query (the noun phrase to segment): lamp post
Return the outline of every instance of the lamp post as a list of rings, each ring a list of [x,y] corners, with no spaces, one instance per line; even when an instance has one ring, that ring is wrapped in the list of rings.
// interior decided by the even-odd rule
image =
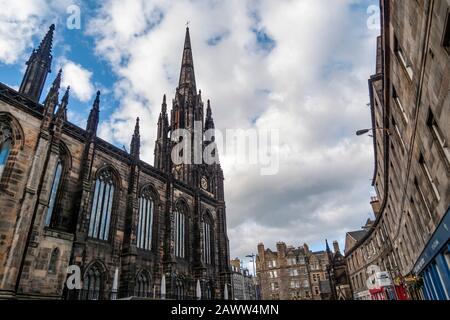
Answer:
[[[254,276],[256,281],[256,255],[253,253],[250,255],[245,256],[248,258],[251,258],[251,261],[253,266]],[[255,281],[253,281],[254,288],[255,292],[255,300],[257,300],[257,290]]]
[[[358,130],[356,133],[357,136],[361,136],[365,134],[371,132],[369,131],[377,130],[386,131],[390,136],[390,132],[389,129],[385,128],[377,127],[376,128],[364,129]]]

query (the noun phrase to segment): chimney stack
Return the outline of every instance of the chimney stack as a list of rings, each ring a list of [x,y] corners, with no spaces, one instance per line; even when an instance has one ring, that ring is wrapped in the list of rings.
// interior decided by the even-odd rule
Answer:
[[[277,250],[278,256],[280,259],[284,259],[286,255],[286,250],[287,248],[285,243],[283,242],[278,242],[277,245]]]

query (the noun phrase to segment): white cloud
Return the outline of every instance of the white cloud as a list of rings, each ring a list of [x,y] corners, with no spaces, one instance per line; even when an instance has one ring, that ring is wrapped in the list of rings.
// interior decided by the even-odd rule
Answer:
[[[67,112],[68,121],[80,127],[80,128],[84,128],[86,125],[87,119],[79,114],[79,113],[73,111],[69,109]]]
[[[226,163],[236,155],[220,152],[225,171],[228,224],[232,256],[242,256],[256,250],[257,242],[264,241],[268,247],[281,240],[295,244],[323,242],[325,237],[342,241],[346,230],[359,227],[371,209],[368,202],[373,163],[370,139],[353,137],[355,130],[370,125],[370,115],[365,105],[368,101],[367,78],[373,72],[376,33],[366,28],[365,8],[356,12],[355,5],[369,5],[376,1],[330,0],[192,1],[153,1],[135,0],[130,2],[107,0],[96,17],[90,22],[88,33],[96,38],[96,53],[108,62],[119,79],[115,87],[115,95],[120,104],[109,120],[101,124],[100,135],[117,143],[128,145],[137,115],[144,119],[142,158],[152,164],[157,119],[163,94],[167,92],[169,101],[177,85],[184,35],[184,21],[191,21],[191,35],[198,88],[202,89],[204,99],[211,98],[216,128],[243,128],[280,129],[281,145],[280,171],[276,176],[262,177],[258,168],[250,166],[237,168]],[[264,30],[276,45],[272,51],[264,50],[257,41],[255,30]],[[213,46],[208,45],[208,40],[224,36]]]
[[[13,64],[25,59],[29,56],[31,49],[35,47],[47,31],[50,23],[56,23],[57,27],[65,24],[65,14],[67,6],[73,3],[78,3],[78,0],[21,0],[17,1],[5,0],[0,0],[0,62],[7,64]],[[58,37],[55,33],[55,40],[58,41]]]
[[[92,72],[84,68],[80,65],[68,60],[64,59],[62,61],[63,76],[62,79],[62,87],[64,88],[70,86],[71,90],[71,94],[81,102],[86,102],[90,100],[95,92],[94,86],[92,82]]]
[[[26,48],[29,47],[32,37],[39,28],[39,22],[38,14],[41,10],[46,11],[46,5],[44,0],[30,0],[16,1],[0,0],[0,24],[0,61],[9,64],[15,63]]]

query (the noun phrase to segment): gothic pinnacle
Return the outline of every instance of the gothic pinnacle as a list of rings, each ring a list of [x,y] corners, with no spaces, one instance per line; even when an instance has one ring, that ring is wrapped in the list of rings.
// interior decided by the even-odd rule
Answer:
[[[135,127],[134,134],[136,137],[140,135],[139,130],[140,132],[140,127],[139,122],[140,120],[138,116],[136,119],[136,122]]]
[[[91,136],[95,135],[96,134],[99,120],[100,104],[100,91],[97,91],[96,97],[95,99],[91,110],[89,116],[87,123],[86,131],[88,131]]]
[[[140,130],[139,121],[140,121],[139,117],[137,117],[135,126],[134,133],[132,137],[130,149],[130,153],[133,157],[137,159],[139,158],[140,148]]]
[[[51,71],[52,56],[51,54],[53,37],[53,33],[56,27],[52,24],[49,29],[49,30],[41,42],[38,48],[33,50],[30,57],[26,63],[27,67],[19,89],[19,92],[34,101],[39,103],[47,76]]]
[[[67,107],[68,103],[69,97],[70,86],[68,86],[61,101],[60,106],[58,110],[58,115],[62,114],[65,120],[67,119],[66,114]]]
[[[214,126],[214,121],[212,116],[212,112],[209,98],[207,101],[207,107],[205,123],[205,130],[212,129],[214,129],[215,125]]]
[[[208,98],[207,103],[207,116],[208,116],[210,117],[212,113],[210,104],[210,100]]]
[[[161,114],[166,114],[167,110],[166,95],[167,94],[164,94],[163,99],[162,105]]]
[[[56,89],[57,90],[61,89],[60,88],[62,75],[62,69],[60,68],[58,72],[57,76],[54,81],[52,85],[51,91],[52,89],[54,93]]]
[[[68,103],[69,95],[70,87],[69,85],[66,89],[65,93],[62,99],[61,103],[66,103],[66,104]]]
[[[62,73],[62,69],[60,69],[56,77],[53,82],[51,87],[44,102],[44,105],[46,105],[50,102],[53,101],[56,105],[58,101],[58,99],[59,91],[61,83]]]
[[[99,110],[100,98],[101,93],[99,89],[96,94],[96,97],[94,101],[93,107]]]

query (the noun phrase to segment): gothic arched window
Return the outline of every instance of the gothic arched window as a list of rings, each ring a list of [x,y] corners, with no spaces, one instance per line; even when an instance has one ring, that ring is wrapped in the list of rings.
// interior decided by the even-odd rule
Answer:
[[[210,283],[206,282],[208,283],[205,283],[204,288],[204,292],[203,299],[206,300],[211,300],[212,298],[212,292]]]
[[[62,174],[63,170],[63,165],[61,160],[59,158],[57,165],[54,177],[53,178],[52,188],[51,190],[49,204],[46,215],[45,220],[45,226],[50,226],[57,198]]]
[[[59,257],[59,250],[60,249],[56,248],[52,251],[48,268],[48,273],[55,274],[57,270],[57,265]]]
[[[114,193],[114,186],[112,174],[110,170],[103,170],[99,175],[95,183],[95,188],[90,218],[89,231],[89,237],[96,238],[102,240],[108,240],[109,230],[112,210]]]
[[[202,246],[203,244],[203,262],[206,264],[211,264],[212,261],[211,256],[211,225],[208,218],[206,217],[205,217],[202,223],[203,237]]]
[[[174,226],[175,234],[174,232],[175,238],[175,256],[179,258],[185,258],[185,248],[186,236],[185,232],[186,228],[186,216],[185,211],[181,206],[177,206],[174,213],[174,219],[175,221]]]
[[[140,197],[139,202],[139,214],[138,218],[137,239],[137,247],[146,250],[151,250],[152,236],[153,219],[154,207],[154,203],[151,197],[151,191],[147,186],[143,191]]]
[[[181,280],[177,280],[176,283],[176,296],[177,300],[183,300],[184,298],[184,286],[182,281]]]
[[[81,300],[99,300],[102,295],[102,289],[103,275],[101,270],[98,265],[94,264],[86,271],[83,280],[83,288],[81,296]]]
[[[11,150],[12,142],[12,136],[10,127],[3,123],[0,123],[0,178],[1,178],[9,156]]]
[[[150,296],[150,278],[147,272],[143,271],[138,274],[138,275],[136,279],[135,291],[135,295],[138,297],[143,297],[145,298]]]

